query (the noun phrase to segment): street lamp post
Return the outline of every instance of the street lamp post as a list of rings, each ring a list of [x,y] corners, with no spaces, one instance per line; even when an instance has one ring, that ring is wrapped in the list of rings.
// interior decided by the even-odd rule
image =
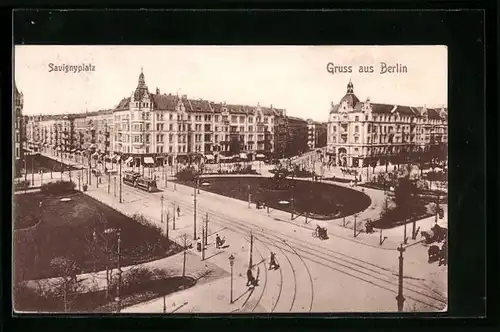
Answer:
[[[357,237],[357,214],[354,214],[354,228],[353,226],[354,233],[354,237]]]
[[[230,291],[230,304],[234,303],[233,302],[233,269],[235,257],[234,257],[232,253],[229,258],[231,273]]]
[[[400,252],[399,259],[399,265],[398,286],[398,294],[396,298],[397,301],[398,311],[401,312],[403,311],[403,307],[405,299],[403,295],[403,253],[405,250],[402,244],[396,249]]]

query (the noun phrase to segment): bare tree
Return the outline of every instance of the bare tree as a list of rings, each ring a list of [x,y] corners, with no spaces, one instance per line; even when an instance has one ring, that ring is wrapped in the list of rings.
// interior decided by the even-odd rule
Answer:
[[[53,286],[55,291],[56,295],[61,296],[62,295],[64,303],[64,312],[68,312],[68,294],[73,294],[78,292],[79,285],[81,280],[77,280],[77,275],[80,270],[76,263],[72,260],[66,257],[60,256],[62,257],[57,257],[51,260],[50,265],[58,274],[60,276],[55,278],[51,281],[51,286]]]
[[[120,256],[118,258],[116,233],[108,233],[108,229],[112,229],[102,214],[96,214],[95,223],[86,236],[86,254],[90,256],[94,263],[93,273],[99,273],[96,270],[96,262],[100,262],[104,266],[106,283],[106,300],[111,298],[110,290],[115,289],[118,284],[118,272],[117,267],[118,259],[129,264],[126,268],[128,273],[132,273],[136,270],[142,267],[142,263],[131,263],[134,262],[141,262],[143,258],[149,256],[158,250],[161,246],[162,233],[161,228],[151,224],[142,214],[135,214],[131,217],[137,222],[153,230],[156,235],[155,241],[143,241],[142,245],[131,247],[123,247],[120,252]]]
[[[179,238],[181,239],[181,243],[183,247],[183,269],[182,274],[183,278],[185,276],[186,258],[186,253],[188,246],[189,241],[186,233],[185,233]]]

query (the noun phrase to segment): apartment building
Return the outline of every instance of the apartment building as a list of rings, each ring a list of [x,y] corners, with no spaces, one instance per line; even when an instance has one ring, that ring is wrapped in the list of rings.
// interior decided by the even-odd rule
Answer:
[[[338,165],[359,167],[375,161],[381,164],[396,157],[417,155],[437,146],[447,150],[447,121],[448,113],[446,108],[432,108],[373,103],[368,99],[362,103],[355,94],[353,85],[351,81],[347,84],[347,92],[337,105],[332,102],[329,116],[327,146],[327,154],[330,155],[330,160],[335,161]]]
[[[24,105],[24,98],[23,93],[18,90],[15,83],[14,98],[14,108],[13,112],[14,124],[14,175],[16,177],[20,176],[23,165],[23,159],[24,155],[23,146],[23,135],[24,137],[23,129],[24,123],[22,114]]]
[[[186,160],[192,154],[203,156],[207,159],[217,161],[231,155],[236,155],[250,159],[254,159],[257,154],[270,154],[274,148],[274,127],[275,119],[283,114],[283,110],[270,107],[235,105],[223,103],[217,103],[201,99],[191,99],[184,95],[161,94],[158,87],[154,93],[150,92],[146,83],[144,73],[140,72],[137,87],[129,97],[122,99],[113,112],[114,131],[113,136],[113,152],[132,157],[137,164],[151,159],[158,163],[172,163],[176,160]]]
[[[324,147],[327,145],[327,124],[325,123],[313,121],[312,119],[308,119],[307,122],[308,135],[307,142],[309,149],[312,149]]]

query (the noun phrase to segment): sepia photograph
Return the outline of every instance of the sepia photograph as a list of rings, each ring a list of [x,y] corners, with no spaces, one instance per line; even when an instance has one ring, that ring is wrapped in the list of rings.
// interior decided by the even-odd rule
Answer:
[[[13,184],[12,305],[16,313],[128,313],[196,314],[320,313],[415,313],[448,311],[448,48],[442,45],[396,46],[109,46],[15,45],[13,81]]]

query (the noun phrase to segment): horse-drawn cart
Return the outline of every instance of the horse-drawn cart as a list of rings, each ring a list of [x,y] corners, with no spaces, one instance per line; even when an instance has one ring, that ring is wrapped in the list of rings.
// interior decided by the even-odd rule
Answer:
[[[425,238],[425,240],[426,244],[430,244],[434,242],[439,242],[443,241],[447,239],[447,228],[442,227],[437,224],[436,224],[428,231],[421,231],[421,236]]]

